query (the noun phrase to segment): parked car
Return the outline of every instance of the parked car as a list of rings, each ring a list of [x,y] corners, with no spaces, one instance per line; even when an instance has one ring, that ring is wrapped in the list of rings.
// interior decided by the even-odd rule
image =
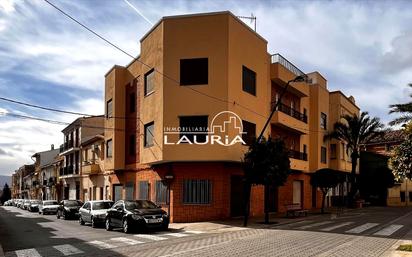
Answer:
[[[65,200],[61,201],[57,210],[57,214],[56,215],[59,220],[61,216],[64,219],[74,218],[78,218],[79,216],[79,211],[80,207],[84,204],[81,201],[77,200]]]
[[[39,200],[30,200],[29,204],[28,209],[30,212],[34,212],[39,210],[39,204],[42,202]]]
[[[57,212],[58,206],[59,208],[59,203],[55,200],[45,200],[44,202],[43,200],[39,206],[39,211],[38,209],[39,214],[44,214],[42,215],[49,214],[56,214]]]
[[[148,200],[119,200],[114,204],[112,208],[107,211],[107,215],[105,225],[106,230],[111,230],[116,227],[123,229],[123,232],[128,233],[135,229],[158,228],[163,230],[167,230],[169,225],[169,215],[159,206]]]
[[[96,227],[98,225],[104,224],[106,216],[107,210],[109,210],[112,206],[114,202],[112,201],[105,200],[102,200],[98,201],[87,201],[79,210],[79,223],[83,226],[86,222],[91,223],[92,227]]]
[[[24,200],[22,199],[18,199],[15,206],[18,208],[21,208],[21,206]]]
[[[27,210],[29,209],[30,202],[31,201],[27,199],[25,200],[24,201],[22,207],[22,209]]]

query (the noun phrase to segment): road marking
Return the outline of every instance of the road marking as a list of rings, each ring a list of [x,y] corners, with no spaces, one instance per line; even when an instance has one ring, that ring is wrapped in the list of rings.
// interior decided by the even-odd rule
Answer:
[[[330,231],[346,226],[353,224],[355,222],[346,222],[339,224],[325,228],[321,229],[321,231],[329,232]]]
[[[404,226],[402,225],[390,225],[375,233],[372,235],[385,236],[389,236],[396,232],[398,230],[402,228]]]
[[[187,233],[196,234],[201,234],[205,232],[202,231],[191,231],[193,230],[189,231],[186,230],[183,232]]]
[[[325,225],[332,223],[332,221],[322,221],[324,222],[320,222],[307,225],[296,228],[298,229],[306,229],[320,226]]]
[[[347,231],[345,232],[348,233],[358,234],[374,227],[380,224],[377,223],[366,223],[362,225],[354,228]]]
[[[64,255],[66,256],[76,254],[84,253],[83,251],[71,245],[67,244],[62,244],[64,245],[57,245],[52,247],[59,251]]]
[[[98,248],[103,249],[115,248],[117,246],[110,244],[100,241],[96,240],[95,241],[91,241],[86,243],[91,244],[98,247]]]
[[[139,244],[144,242],[140,241],[139,241],[124,237],[118,237],[116,238],[111,238],[110,240],[124,243],[130,245],[134,245]]]
[[[171,233],[161,234],[164,235],[176,237],[184,237],[189,235],[187,234],[185,234],[181,232],[177,233]]]
[[[32,248],[28,249],[20,250],[15,251],[15,252],[17,256],[18,257],[41,257],[41,256],[36,249]]]
[[[133,236],[138,237],[140,238],[152,240],[157,241],[166,240],[167,238],[159,236],[144,234],[138,234],[140,235],[135,235]]]

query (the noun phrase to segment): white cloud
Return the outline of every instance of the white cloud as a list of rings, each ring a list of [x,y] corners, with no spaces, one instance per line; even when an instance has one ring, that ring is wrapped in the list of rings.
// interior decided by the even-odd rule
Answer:
[[[15,11],[14,5],[16,1],[17,0],[1,0],[0,3],[0,11],[5,12],[7,15],[7,13],[11,13]]]

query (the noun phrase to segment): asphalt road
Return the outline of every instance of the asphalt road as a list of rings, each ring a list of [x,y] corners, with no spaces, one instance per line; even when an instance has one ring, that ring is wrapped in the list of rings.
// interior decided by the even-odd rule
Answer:
[[[76,220],[57,220],[54,215],[44,216],[28,212],[12,207],[0,207],[0,241],[6,256],[30,257],[49,256],[223,256],[380,256],[392,246],[400,238],[412,240],[411,232],[412,226],[412,208],[369,208],[347,213],[337,217],[329,215],[314,215],[303,221],[299,221],[281,225],[274,225],[263,228],[253,228],[234,230],[229,232],[172,230],[165,232],[150,232],[146,234],[130,234],[126,235],[119,231],[105,231],[104,228],[94,229],[89,226],[80,226]]]

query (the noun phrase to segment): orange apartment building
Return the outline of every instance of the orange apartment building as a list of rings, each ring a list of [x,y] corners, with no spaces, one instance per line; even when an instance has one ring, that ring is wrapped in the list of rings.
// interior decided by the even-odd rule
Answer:
[[[149,199],[169,209],[173,222],[184,222],[219,219],[243,215],[241,160],[248,148],[245,144],[238,143],[228,146],[212,139],[233,139],[240,135],[246,144],[260,133],[270,113],[274,102],[278,100],[288,81],[304,73],[279,54],[272,55],[267,52],[267,41],[229,12],[163,17],[141,40],[141,54],[125,67],[115,65],[105,76],[105,90],[106,116],[103,124],[108,128],[104,133],[105,149],[103,165],[110,184],[106,195],[108,199]],[[275,137],[282,137],[290,151],[292,173],[284,186],[271,190],[270,211],[283,212],[286,204],[297,203],[306,209],[320,208],[320,192],[310,185],[310,174],[319,169],[329,167],[349,172],[351,166],[346,154],[344,142],[335,141],[327,142],[322,139],[344,113],[360,113],[353,97],[347,97],[340,92],[328,92],[326,79],[318,72],[308,73],[306,82],[291,83],[264,135]],[[256,186],[252,188],[251,215],[261,215],[263,211],[263,187]]]

